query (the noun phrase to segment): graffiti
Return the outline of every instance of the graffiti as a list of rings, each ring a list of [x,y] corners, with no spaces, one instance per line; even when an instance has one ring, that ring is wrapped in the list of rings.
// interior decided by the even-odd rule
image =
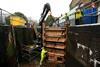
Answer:
[[[94,62],[94,67],[97,67],[97,64],[100,64],[100,61],[99,61],[95,59],[90,59],[90,62]]]
[[[93,50],[86,46],[79,43],[77,43],[77,48],[81,48],[80,47],[82,48],[82,52],[84,52],[86,49],[90,51],[88,53],[90,57],[92,56],[96,56],[95,55],[100,52],[96,51],[95,49],[93,53]],[[97,64],[100,64],[100,60],[99,62],[95,57],[91,58],[89,58],[89,62],[91,63],[91,62],[95,63],[92,65],[95,67],[97,67]],[[81,58],[84,58],[84,55],[83,54],[85,53],[82,53]]]

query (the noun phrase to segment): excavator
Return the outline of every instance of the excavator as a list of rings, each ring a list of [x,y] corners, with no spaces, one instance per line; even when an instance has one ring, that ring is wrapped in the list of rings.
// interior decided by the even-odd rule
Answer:
[[[40,34],[41,38],[41,43],[42,46],[41,45],[42,49],[41,51],[41,55],[40,66],[41,66],[46,56],[47,51],[43,48],[45,47],[42,47],[44,45],[42,43],[42,23],[43,23],[45,18],[47,15],[50,10],[51,12],[50,4],[48,3],[47,2],[44,6],[43,11],[41,15],[41,17],[39,21],[39,25],[41,26],[41,30]]]
[[[47,15],[49,13],[49,11],[51,11],[51,8],[49,3],[44,4],[43,12],[41,13],[41,16],[39,20],[39,26],[37,27],[37,32],[39,33],[39,35],[37,35],[37,38],[38,40],[37,40],[37,43],[39,43],[39,41],[41,46],[44,46],[42,45],[42,35],[41,35],[42,34],[42,24],[44,21]],[[40,42],[41,41],[41,42]]]

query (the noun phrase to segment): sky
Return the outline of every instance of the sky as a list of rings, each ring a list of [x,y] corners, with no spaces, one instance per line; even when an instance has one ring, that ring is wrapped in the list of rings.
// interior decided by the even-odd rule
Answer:
[[[56,17],[60,16],[60,15],[65,13],[69,11],[69,5],[71,1],[72,0],[1,0],[0,4],[0,8],[4,9],[10,12],[11,13],[17,12],[21,12],[27,16],[28,17],[30,17],[35,20],[39,20],[41,14],[43,10],[44,4],[46,3],[50,3],[52,14],[52,15]]]

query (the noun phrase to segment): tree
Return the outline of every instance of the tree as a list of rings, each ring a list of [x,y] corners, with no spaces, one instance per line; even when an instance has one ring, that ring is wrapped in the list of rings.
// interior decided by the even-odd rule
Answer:
[[[49,15],[46,20],[46,25],[51,26],[53,25],[54,21],[54,19],[52,15]]]
[[[28,19],[27,18],[23,13],[19,12],[16,12],[13,14],[23,18],[24,20],[25,18],[26,23],[28,23]]]

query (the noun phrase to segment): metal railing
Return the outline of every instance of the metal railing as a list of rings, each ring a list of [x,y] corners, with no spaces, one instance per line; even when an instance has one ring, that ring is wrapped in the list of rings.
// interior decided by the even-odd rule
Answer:
[[[79,8],[79,9],[83,9],[85,6],[85,8],[91,6],[92,3],[96,4],[100,2],[100,0],[99,1],[91,2],[88,3],[80,7]],[[85,16],[92,16],[90,15],[95,16],[93,14],[97,15],[98,12],[100,12],[100,11],[95,11],[95,12],[90,13],[86,15],[82,15]],[[73,12],[73,13],[68,16],[70,16],[74,15],[78,12]],[[78,8],[77,7],[77,9],[78,9]]]
[[[3,25],[7,24],[6,19],[6,17],[10,16],[8,15],[13,15],[11,13],[5,10],[0,8],[0,24],[4,24]]]
[[[17,16],[5,10],[0,8],[0,25],[8,25],[10,23],[6,21],[6,18],[12,15],[13,16]],[[20,21],[10,18],[7,19],[18,22],[20,22]]]

